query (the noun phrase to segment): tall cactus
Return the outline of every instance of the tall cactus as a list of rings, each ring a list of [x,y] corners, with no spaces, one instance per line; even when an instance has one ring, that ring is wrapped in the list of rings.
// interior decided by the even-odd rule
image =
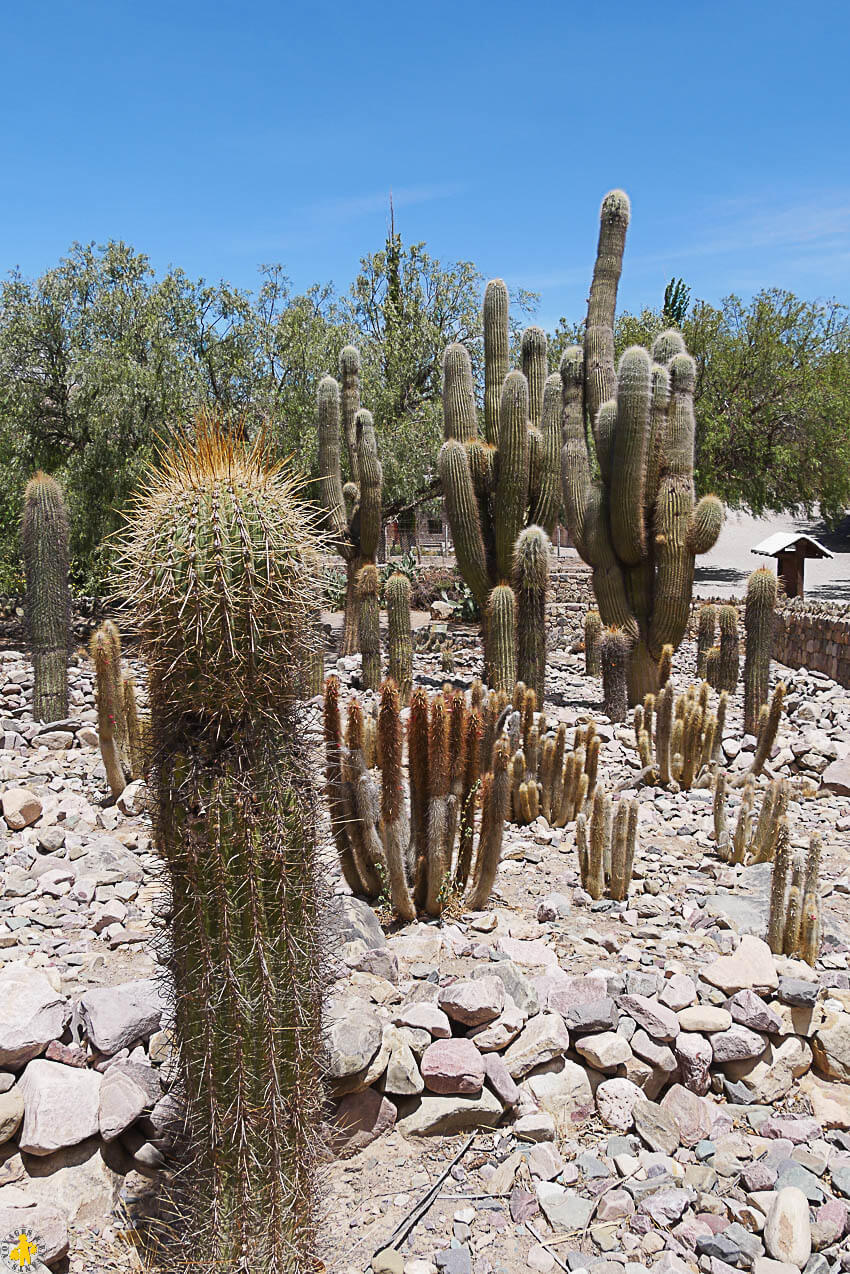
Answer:
[[[763,567],[753,572],[748,579],[745,610],[746,643],[744,669],[744,728],[747,733],[756,734],[758,730],[760,708],[767,702],[772,651],[774,612],[777,596],[777,579],[769,568]]]
[[[693,396],[695,368],[679,333],[667,332],[657,338],[650,353],[638,346],[627,349],[614,369],[614,319],[630,206],[623,191],[613,191],[603,199],[597,255],[589,301],[584,345],[566,348],[561,361],[564,443],[562,455],[563,498],[568,525],[578,552],[593,569],[593,585],[604,625],[622,628],[632,643],[629,672],[629,699],[633,705],[657,690],[657,662],[666,643],[678,648],[688,624],[695,555],[708,551],[716,541],[724,516],[719,499],[708,495],[696,503],[693,480],[694,442]],[[585,424],[591,426],[600,478],[593,480]]]
[[[325,512],[325,530],[345,563],[347,581],[341,654],[353,654],[359,647],[359,617],[360,595],[357,580],[362,565],[375,561],[381,526],[382,469],[378,458],[377,443],[371,413],[360,407],[360,358],[355,346],[345,346],[340,355],[339,364],[342,386],[330,375],[321,378],[317,393],[318,463],[320,503]],[[343,487],[341,467],[341,422],[352,480]]]
[[[26,585],[26,610],[27,632],[34,670],[33,719],[48,722],[60,720],[68,715],[67,661],[70,644],[69,544],[69,519],[61,489],[52,477],[40,471],[27,484],[24,496],[21,533]]]
[[[297,701],[320,596],[310,557],[318,548],[310,519],[296,499],[297,482],[258,445],[234,441],[213,418],[198,420],[193,441],[181,442],[147,478],[131,512],[123,546],[123,589],[134,605],[140,650],[150,670],[154,793],[158,844],[169,875],[172,918],[168,963],[175,990],[174,1022],[187,1107],[186,1166],[171,1185],[189,1249],[176,1254],[175,1267],[260,1269],[285,1274],[309,1268],[315,1230],[313,1148],[321,1113],[321,1003],[315,862],[314,796]]]
[[[547,347],[545,334],[538,328],[528,328],[522,339],[522,371],[508,371],[509,311],[507,286],[499,279],[488,282],[483,306],[485,359],[484,436],[480,436],[471,362],[466,348],[454,343],[446,349],[443,362],[443,406],[445,439],[438,464],[459,569],[483,614],[485,673],[490,684],[510,690],[514,682],[507,676],[510,659],[505,642],[515,647],[520,633],[518,677],[538,687],[542,698],[545,655],[537,642],[522,638],[535,625],[544,633],[546,572],[541,572],[541,552],[557,521],[560,499],[558,471],[561,425],[560,383],[557,376],[546,377]],[[491,596],[496,589],[508,587],[513,578],[516,595],[516,619],[513,633],[494,631],[490,622]],[[531,572],[530,540],[520,558],[527,568],[517,576],[514,560],[519,534],[536,530],[543,538],[534,540],[536,569]],[[506,609],[501,602],[500,617],[505,619]]]
[[[410,610],[411,587],[409,578],[403,572],[394,572],[387,581],[385,592],[388,626],[389,667],[388,674],[398,687],[402,705],[409,705],[412,689],[412,636]]]

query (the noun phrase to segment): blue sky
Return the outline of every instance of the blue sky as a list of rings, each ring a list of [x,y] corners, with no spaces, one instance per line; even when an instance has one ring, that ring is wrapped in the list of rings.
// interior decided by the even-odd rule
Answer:
[[[0,204],[0,269],[38,273],[56,261],[72,242],[124,238],[162,267],[175,263],[192,275],[253,286],[261,262],[282,262],[298,287],[326,279],[347,287],[361,255],[383,243],[390,189],[404,240],[426,240],[435,256],[473,260],[482,272],[540,292],[543,325],[583,313],[594,250],[599,199],[614,185],[628,190],[634,211],[620,301],[628,308],[659,301],[668,277],[681,274],[700,298],[781,285],[804,295],[850,300],[850,76],[846,73],[850,19],[846,3],[745,0],[665,4],[443,3],[201,3],[39,2],[5,7],[0,82],[4,158]]]

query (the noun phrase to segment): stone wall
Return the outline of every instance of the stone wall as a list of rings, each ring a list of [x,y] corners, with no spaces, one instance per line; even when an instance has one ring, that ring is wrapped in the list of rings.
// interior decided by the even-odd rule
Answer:
[[[774,657],[780,662],[792,668],[804,667],[811,671],[819,671],[845,687],[850,687],[850,608],[845,606],[811,607],[789,604],[777,612],[774,641]]]

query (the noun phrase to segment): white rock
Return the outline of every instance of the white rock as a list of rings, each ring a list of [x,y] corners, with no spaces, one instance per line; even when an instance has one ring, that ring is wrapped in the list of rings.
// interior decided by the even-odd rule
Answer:
[[[19,1139],[20,1150],[35,1155],[47,1155],[63,1147],[75,1145],[96,1133],[99,1129],[98,1110],[102,1076],[95,1071],[68,1066],[52,1061],[37,1059],[28,1064],[19,1083],[25,1106],[24,1120]]]
[[[61,1035],[68,1015],[66,1001],[54,988],[43,972],[16,961],[0,970],[0,1066],[19,1067],[39,1055],[50,1042]]]
[[[785,1187],[777,1192],[767,1217],[764,1230],[764,1241],[767,1252],[774,1259],[802,1268],[808,1261],[812,1248],[809,1204],[803,1192],[795,1187]]]

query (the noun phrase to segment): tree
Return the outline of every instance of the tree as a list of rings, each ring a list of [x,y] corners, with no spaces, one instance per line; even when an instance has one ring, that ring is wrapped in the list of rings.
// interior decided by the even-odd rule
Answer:
[[[662,320],[665,327],[681,328],[688,314],[690,295],[690,289],[681,278],[674,278],[670,280],[665,289],[662,311]]]

